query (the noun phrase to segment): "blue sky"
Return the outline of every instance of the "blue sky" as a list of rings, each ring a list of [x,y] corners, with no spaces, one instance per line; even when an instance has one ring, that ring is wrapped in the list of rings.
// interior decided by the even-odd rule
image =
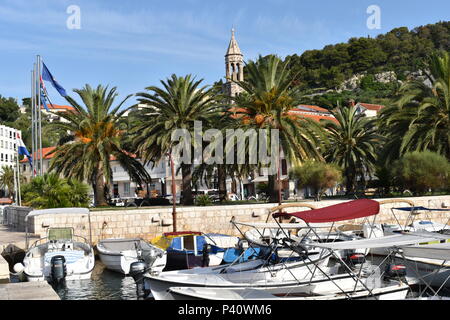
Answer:
[[[409,1],[403,0],[341,0],[337,1],[271,0],[232,0],[222,1],[200,0],[134,0],[130,1],[44,0],[0,0],[0,95],[20,99],[30,95],[30,73],[37,54],[41,55],[47,66],[61,85],[73,96],[72,88],[82,88],[86,83],[95,86],[99,84],[117,86],[121,97],[141,91],[147,86],[155,85],[172,74],[184,75],[191,73],[211,84],[225,76],[224,55],[228,45],[232,26],[236,28],[236,37],[247,61],[261,55],[273,53],[284,56],[312,49],[320,49],[327,45],[346,41],[350,38],[385,33],[396,27],[405,26],[409,28],[450,19],[450,0]],[[368,30],[366,23],[369,16],[366,12],[369,5],[378,5],[381,10],[381,30]],[[66,22],[70,15],[66,10],[71,5],[77,5],[81,12],[81,29],[67,29]],[[49,87],[49,94],[53,103],[66,104],[65,100]],[[130,99],[128,105],[133,104],[135,100]]]

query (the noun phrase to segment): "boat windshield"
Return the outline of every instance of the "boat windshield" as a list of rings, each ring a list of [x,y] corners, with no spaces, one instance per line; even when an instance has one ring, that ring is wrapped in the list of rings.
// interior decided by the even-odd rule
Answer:
[[[48,240],[52,241],[55,240],[62,240],[69,241],[73,239],[73,228],[49,228],[48,231]]]

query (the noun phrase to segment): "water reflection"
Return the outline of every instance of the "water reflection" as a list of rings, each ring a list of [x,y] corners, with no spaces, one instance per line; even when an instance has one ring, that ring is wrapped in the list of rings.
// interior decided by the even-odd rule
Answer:
[[[126,277],[118,273],[107,270],[103,264],[99,261],[97,261],[90,280],[86,280],[68,281],[65,286],[55,288],[55,290],[62,300],[137,300],[136,293],[136,287],[132,277]]]

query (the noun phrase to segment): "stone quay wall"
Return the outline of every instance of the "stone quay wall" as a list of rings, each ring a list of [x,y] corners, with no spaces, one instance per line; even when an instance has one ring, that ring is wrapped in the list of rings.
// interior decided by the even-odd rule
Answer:
[[[30,217],[28,226],[29,232],[44,237],[49,227],[74,227],[75,234],[90,240],[95,244],[101,239],[114,238],[131,238],[138,237],[149,240],[166,232],[172,232],[172,207],[156,208],[91,211],[90,216],[86,215],[61,214]],[[177,231],[201,231],[207,233],[221,233],[240,236],[239,231],[231,225],[230,221],[234,216],[237,222],[265,222],[268,216],[269,209],[275,207],[277,204],[258,204],[252,205],[213,206],[205,207],[183,207],[177,208]],[[430,208],[448,208],[448,211],[425,213],[415,219],[430,220],[444,224],[449,222],[450,214],[450,195],[444,196],[412,198],[403,198],[414,202],[415,206],[422,206]],[[376,218],[376,223],[394,224],[398,221],[403,225],[407,220],[410,213],[394,210],[396,217],[393,216],[391,208],[408,206],[408,203],[396,202],[382,205],[380,213]],[[319,202],[301,202],[320,208],[344,202],[350,200],[326,200]],[[355,224],[374,220],[369,216],[368,220],[361,219],[335,224]],[[306,208],[288,208],[288,212],[304,210],[310,210]],[[268,221],[274,221],[270,217]],[[90,219],[91,230],[89,227]]]

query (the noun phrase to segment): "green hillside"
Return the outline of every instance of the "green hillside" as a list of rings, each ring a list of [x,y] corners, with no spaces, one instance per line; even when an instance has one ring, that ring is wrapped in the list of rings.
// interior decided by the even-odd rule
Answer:
[[[304,89],[317,89],[321,91],[338,88],[346,80],[357,74],[365,72],[369,75],[364,81],[365,89],[374,89],[380,91],[389,92],[395,88],[391,85],[378,84],[379,88],[371,88],[377,85],[370,75],[391,71],[395,72],[398,80],[405,80],[410,73],[420,70],[423,60],[436,50],[450,50],[450,21],[446,21],[419,27],[409,30],[405,27],[396,28],[385,34],[380,35],[375,38],[351,38],[348,42],[325,46],[322,50],[309,50],[300,55],[296,54],[288,57],[292,59],[291,66],[298,74],[298,84]],[[375,98],[383,98],[382,92]]]

